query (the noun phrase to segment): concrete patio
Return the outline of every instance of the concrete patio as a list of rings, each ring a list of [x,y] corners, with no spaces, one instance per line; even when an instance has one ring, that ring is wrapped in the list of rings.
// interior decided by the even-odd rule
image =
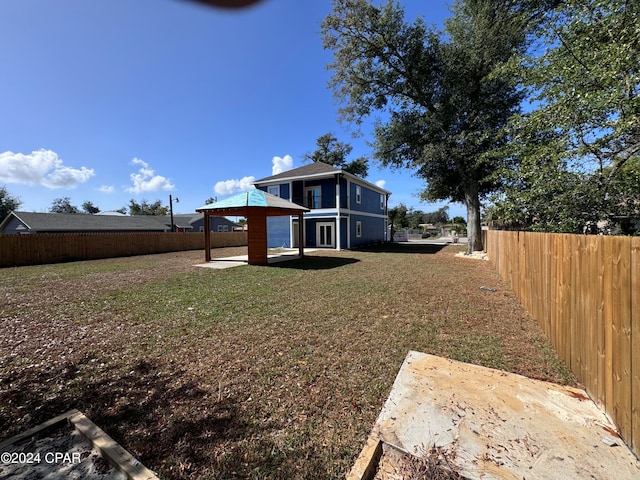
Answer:
[[[198,267],[217,269],[226,269],[244,265],[248,265],[248,255],[239,255],[241,256],[236,256],[221,258],[215,258],[208,262],[200,264],[194,265]],[[267,256],[269,264],[300,259],[299,250],[297,249],[287,249],[277,253],[268,254]],[[304,254],[305,254],[319,250],[314,248],[304,248]]]

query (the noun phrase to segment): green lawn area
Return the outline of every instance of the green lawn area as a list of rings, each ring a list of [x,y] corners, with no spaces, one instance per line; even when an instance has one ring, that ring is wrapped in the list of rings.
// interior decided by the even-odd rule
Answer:
[[[395,247],[356,251],[318,251],[304,259],[266,267],[246,266],[224,270],[197,268],[192,265],[203,262],[204,252],[198,251],[0,270],[0,441],[74,407],[79,409],[163,479],[294,478],[343,478],[361,449],[408,351],[415,350],[571,385],[575,381],[533,321],[487,262],[456,257],[462,246],[406,248]],[[242,249],[216,249],[213,256],[237,255]],[[481,285],[497,289],[493,293],[478,289]]]

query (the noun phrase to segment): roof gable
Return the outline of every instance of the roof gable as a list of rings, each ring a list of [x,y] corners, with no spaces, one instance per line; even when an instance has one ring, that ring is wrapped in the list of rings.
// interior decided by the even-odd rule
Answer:
[[[247,216],[248,209],[268,209],[271,215],[277,215],[296,214],[301,211],[309,211],[308,208],[298,205],[290,201],[257,189],[252,189],[232,196],[220,201],[196,209],[197,212],[207,212],[215,214],[230,215],[238,215]]]
[[[322,162],[315,162],[274,175],[257,180],[253,183],[269,182],[275,180],[311,176],[325,174],[337,174],[342,172],[342,170]]]

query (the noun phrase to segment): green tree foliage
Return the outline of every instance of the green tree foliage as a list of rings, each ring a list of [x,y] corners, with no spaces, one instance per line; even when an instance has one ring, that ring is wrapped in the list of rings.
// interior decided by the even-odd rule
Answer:
[[[69,197],[65,197],[61,198],[57,198],[53,200],[50,209],[51,213],[79,214],[80,212],[77,206],[72,205]]]
[[[409,221],[407,217],[407,213],[408,211],[406,206],[402,203],[397,206],[388,209],[388,216],[390,224],[397,228],[409,228]]]
[[[149,203],[148,201],[143,199],[140,204],[133,199],[131,199],[129,206],[129,215],[151,215],[162,216],[167,215],[168,207],[162,206],[162,202],[159,200],[153,203]]]
[[[0,188],[0,222],[2,222],[10,212],[18,209],[22,203],[17,197],[12,196],[4,186]]]
[[[550,231],[582,232],[585,223],[606,220],[612,225],[632,213],[640,201],[640,184],[637,167],[640,148],[640,2],[625,0],[567,0],[547,13],[536,32],[540,43],[510,64],[511,72],[517,72],[530,95],[535,109],[514,121],[512,149],[506,154],[520,163],[515,175],[503,172],[509,181],[504,196],[497,201],[491,215],[511,227]]]
[[[505,171],[505,186],[503,192],[491,198],[492,203],[487,209],[486,219],[495,227],[516,230],[559,232],[580,232],[587,219],[584,212],[587,201],[584,195],[579,194],[580,186],[584,184],[582,174],[568,170],[565,162],[553,162],[546,160],[524,159],[517,170]]]
[[[93,204],[93,202],[89,201],[85,201],[82,205],[82,209],[85,213],[90,214],[96,214],[100,212],[100,209]]]
[[[420,223],[438,225],[442,224],[446,224],[449,220],[448,210],[449,208],[448,206],[444,206],[439,209],[433,212],[429,212],[422,214]]]
[[[522,95],[508,75],[492,76],[496,68],[524,48],[528,21],[523,14],[533,2],[479,0],[455,1],[454,16],[446,22],[446,32],[438,32],[419,18],[412,23],[406,22],[402,7],[391,0],[379,8],[365,0],[333,0],[333,12],[323,21],[322,32],[324,47],[333,51],[334,61],[328,66],[334,71],[330,85],[342,106],[340,113],[343,119],[360,123],[367,117],[378,114],[375,132],[374,156],[384,165],[410,169],[427,182],[423,197],[429,200],[448,199],[466,204],[469,224],[469,250],[482,249],[480,222],[480,198],[496,189],[497,158],[485,154],[502,145],[499,133],[511,115],[518,111]]]
[[[328,164],[360,177],[365,178],[368,174],[368,159],[361,157],[351,161],[347,161],[347,157],[351,153],[353,146],[339,141],[332,133],[327,133],[318,137],[316,142],[318,148],[311,154],[306,154],[305,159]]]
[[[446,224],[449,220],[448,212],[449,206],[444,206],[433,212],[424,212],[421,210],[417,210],[411,207],[409,208],[401,202],[399,205],[388,210],[389,221],[397,228],[419,229],[421,224],[425,224],[430,223],[436,225]]]

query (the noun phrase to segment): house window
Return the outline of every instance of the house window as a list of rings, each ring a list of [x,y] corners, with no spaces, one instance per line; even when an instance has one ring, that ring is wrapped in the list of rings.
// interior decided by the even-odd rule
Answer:
[[[305,199],[304,204],[307,208],[316,209],[321,208],[321,186],[315,186],[311,187],[305,187]]]
[[[218,225],[217,230],[219,232],[228,232],[228,225]]]
[[[267,189],[267,193],[268,193],[275,196],[280,196],[280,186],[278,185],[274,185],[272,186],[268,186]]]
[[[204,232],[204,226],[200,226],[199,229],[200,232]]]
[[[359,204],[361,203],[361,186],[357,185],[356,186],[356,203]]]
[[[362,235],[362,223],[361,221],[357,221],[356,224],[356,237],[361,237]]]
[[[380,194],[380,208],[384,210],[385,206],[385,196],[382,194]]]

